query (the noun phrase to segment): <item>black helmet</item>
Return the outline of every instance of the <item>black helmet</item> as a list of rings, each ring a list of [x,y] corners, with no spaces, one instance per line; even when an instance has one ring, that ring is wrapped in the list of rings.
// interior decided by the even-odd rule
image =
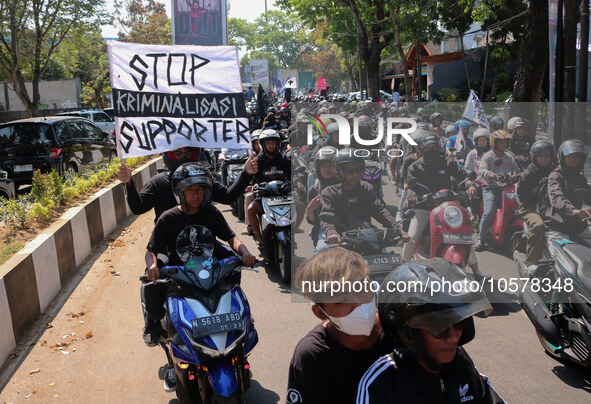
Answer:
[[[530,150],[530,154],[531,160],[537,166],[536,156],[547,155],[551,156],[552,160],[551,165],[555,165],[556,159],[556,153],[553,144],[544,140],[540,140],[535,142],[532,146]]]
[[[381,324],[385,333],[392,335],[415,355],[417,360],[423,359],[432,370],[438,370],[436,362],[428,355],[425,345],[418,329],[426,329],[434,335],[439,334],[455,324],[467,319],[467,321],[458,345],[466,344],[474,338],[475,332],[472,316],[481,312],[490,313],[492,308],[484,293],[477,288],[473,291],[466,275],[459,267],[442,258],[435,258],[415,261],[401,265],[384,279],[378,298],[378,310]],[[401,284],[408,285],[407,291],[386,292],[388,284]],[[444,287],[448,284],[454,287]]]
[[[563,158],[569,155],[578,153],[583,154],[584,157],[580,160],[579,166],[580,168],[584,167],[585,162],[587,154],[586,146],[581,140],[575,139],[570,139],[563,142],[560,146],[558,150],[558,158],[560,163],[563,163]]]
[[[333,160],[333,165],[338,176],[342,179],[344,178],[343,165],[348,164],[354,164],[362,166],[362,173],[365,168],[365,162],[364,158],[356,156],[355,153],[356,149],[350,148],[346,148],[341,150],[334,156]]]
[[[424,154],[424,149],[427,145],[432,144],[436,144],[439,150],[440,143],[439,136],[433,133],[425,130],[419,139],[418,143],[419,149],[422,154]]]
[[[171,185],[178,203],[184,205],[186,202],[184,194],[184,190],[189,186],[195,184],[205,186],[205,193],[203,203],[210,202],[211,196],[212,180],[210,171],[202,163],[192,162],[183,164],[174,171],[171,180]]]
[[[271,113],[276,114],[276,109],[273,107],[269,107],[267,110],[267,114]]]
[[[498,116],[493,116],[490,120],[490,126],[492,131],[494,131],[500,129],[504,129],[504,119]]]
[[[331,161],[337,156],[338,148],[331,146],[324,146],[317,151],[315,155],[314,165],[317,177],[319,175],[320,163],[324,161]]]
[[[279,133],[275,130],[271,129],[265,129],[260,133],[259,138],[259,144],[261,148],[262,152],[267,153],[267,152],[265,145],[266,140],[275,139],[277,140],[277,145],[274,152],[270,154],[277,154],[279,150],[280,144],[280,137]]]

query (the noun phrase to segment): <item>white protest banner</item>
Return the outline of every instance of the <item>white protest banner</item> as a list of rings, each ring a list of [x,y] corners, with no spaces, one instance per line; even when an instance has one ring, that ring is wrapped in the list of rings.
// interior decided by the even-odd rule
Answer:
[[[154,154],[187,146],[214,148],[250,148],[249,129],[241,83],[238,59],[235,47],[223,46],[210,47],[185,45],[149,45],[107,41],[116,128],[117,155],[122,158]]]
[[[472,89],[463,114],[464,117],[485,127],[488,129],[490,129],[489,123],[486,116],[484,109],[479,99]]]
[[[290,78],[286,79],[280,91],[280,94],[282,94],[286,88],[297,89],[297,85],[296,78],[294,77],[288,77]]]

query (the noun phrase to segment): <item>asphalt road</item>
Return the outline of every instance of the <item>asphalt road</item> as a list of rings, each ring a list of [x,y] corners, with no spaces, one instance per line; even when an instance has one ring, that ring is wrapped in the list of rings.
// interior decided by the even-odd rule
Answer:
[[[176,402],[174,393],[164,393],[161,379],[166,357],[160,348],[146,348],[141,339],[142,322],[138,278],[144,269],[143,258],[145,247],[153,226],[153,214],[149,213],[136,218],[132,217],[122,233],[120,229],[112,235],[113,239],[98,247],[81,268],[68,290],[63,291],[40,321],[28,341],[20,346],[19,356],[12,359],[6,372],[0,376],[0,383],[6,382],[0,394],[0,402],[56,402],[63,403],[96,402],[107,403],[134,402],[151,403]],[[480,371],[488,376],[496,389],[508,403],[591,403],[591,377],[554,361],[545,354],[536,337],[533,327],[517,302],[495,304],[493,313],[488,318],[476,318],[476,338],[466,347]],[[259,273],[247,272],[243,273],[243,288],[249,300],[260,340],[249,359],[254,376],[251,388],[245,396],[248,403],[284,403],[288,366],[295,345],[317,322],[310,309],[310,303],[297,303],[289,289],[282,285],[276,273],[261,266]],[[496,278],[518,276],[515,267],[509,258],[492,252],[477,253],[482,271]],[[237,234],[244,228],[225,206],[220,208]],[[299,247],[306,246],[307,229],[304,225],[304,232],[296,235]],[[396,202],[390,187],[386,185],[387,201],[390,205]],[[241,236],[251,251],[256,251],[255,243],[248,237]]]

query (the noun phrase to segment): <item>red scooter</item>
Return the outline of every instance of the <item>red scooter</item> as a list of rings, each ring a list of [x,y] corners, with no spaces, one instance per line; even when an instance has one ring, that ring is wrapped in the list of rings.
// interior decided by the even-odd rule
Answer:
[[[465,192],[456,193],[451,190],[445,189],[437,192],[423,195],[413,207],[430,210],[429,224],[418,241],[414,253],[414,258],[420,259],[440,257],[462,267],[466,267],[474,241],[472,225],[469,212],[464,206],[469,202]],[[476,177],[476,173],[471,173],[467,179],[473,181]],[[414,178],[410,178],[409,182],[414,181],[416,185],[426,187],[422,184],[418,184]]]
[[[510,252],[514,250],[519,240],[513,240],[513,236],[517,233],[522,232],[524,227],[524,221],[520,216],[518,211],[519,205],[517,198],[517,185],[520,175],[502,174],[496,184],[504,187],[502,205],[497,211],[492,223],[488,237],[488,241]],[[480,217],[482,217],[483,211],[483,204],[481,202]]]

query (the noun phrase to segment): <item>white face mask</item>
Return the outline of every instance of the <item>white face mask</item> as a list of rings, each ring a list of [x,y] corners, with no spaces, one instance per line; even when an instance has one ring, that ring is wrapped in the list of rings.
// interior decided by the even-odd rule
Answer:
[[[374,297],[371,302],[359,306],[346,316],[340,317],[335,317],[329,315],[321,309],[334,325],[342,332],[349,335],[363,335],[368,336],[370,335],[374,325],[377,308]]]

